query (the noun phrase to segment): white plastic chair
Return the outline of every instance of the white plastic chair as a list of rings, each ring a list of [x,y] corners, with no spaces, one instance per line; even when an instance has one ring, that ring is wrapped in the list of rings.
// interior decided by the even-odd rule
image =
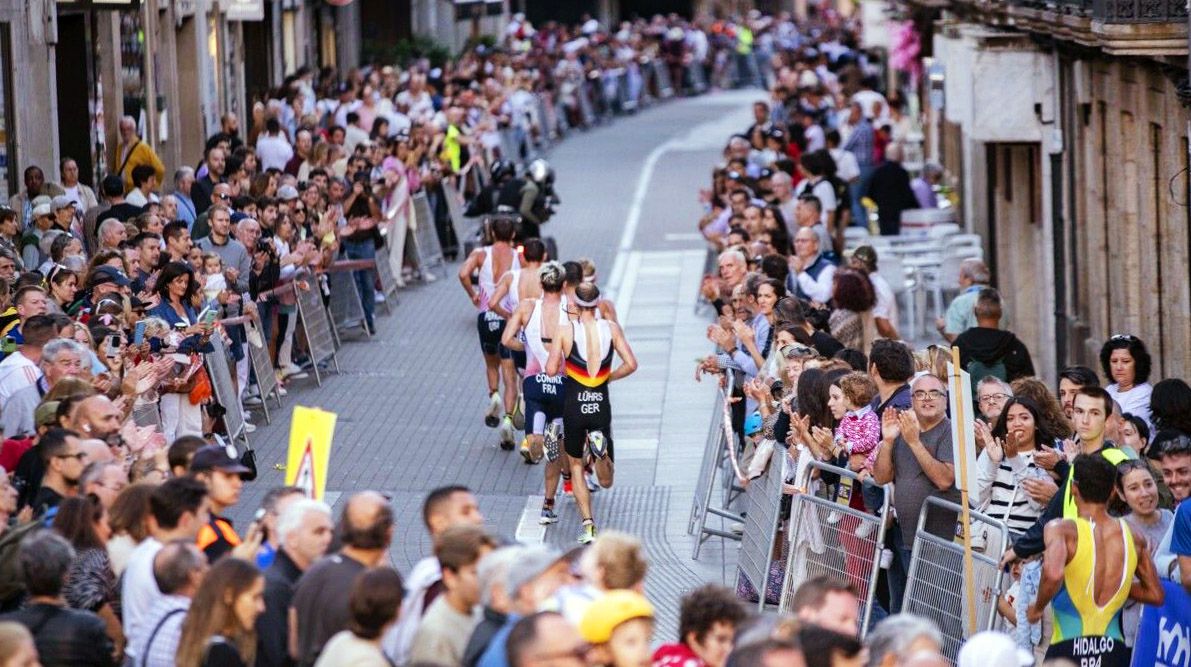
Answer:
[[[942,240],[945,247],[956,247],[967,246],[981,247],[983,240],[979,234],[965,233],[959,233],[948,236]]]
[[[893,253],[878,254],[878,273],[888,282],[898,304],[899,312],[906,315],[906,328],[907,338],[911,340],[917,338],[918,320],[916,302],[916,272],[905,267],[901,257]],[[899,321],[898,328],[902,327]]]
[[[942,239],[960,233],[961,229],[959,225],[955,223],[938,223],[931,226],[928,230],[927,238],[934,239]]]
[[[853,226],[849,226],[844,229],[844,237],[846,241],[854,240],[863,241],[867,241],[870,236],[868,230],[860,227]]]
[[[970,258],[984,260],[984,254],[983,247],[975,246],[958,246],[947,248],[944,253],[944,257],[956,257],[961,259],[968,259]]]
[[[924,280],[924,287],[926,295],[932,299],[936,318],[942,316],[946,307],[944,302],[945,294],[958,291],[960,270],[961,265],[965,258],[952,255],[943,257],[941,265]]]

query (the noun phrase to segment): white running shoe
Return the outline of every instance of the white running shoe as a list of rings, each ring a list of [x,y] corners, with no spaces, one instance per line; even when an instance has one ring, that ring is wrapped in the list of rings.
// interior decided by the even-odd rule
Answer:
[[[507,415],[500,421],[498,432],[501,448],[507,451],[511,451],[515,446],[515,433],[511,417]]]
[[[498,390],[491,393],[489,404],[484,416],[484,424],[490,428],[494,428],[498,426],[500,422],[500,418],[503,408],[501,398]]]

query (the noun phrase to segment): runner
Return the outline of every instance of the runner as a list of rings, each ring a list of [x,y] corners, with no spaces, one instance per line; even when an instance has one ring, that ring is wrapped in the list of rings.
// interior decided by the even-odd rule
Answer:
[[[507,321],[520,302],[539,298],[542,292],[538,272],[546,255],[545,244],[539,239],[533,238],[525,241],[521,249],[523,264],[522,268],[509,270],[498,282],[490,299],[492,310]],[[510,384],[517,384],[518,375],[524,373],[526,365],[526,355],[523,348],[519,350],[513,349],[510,359],[501,358],[501,368],[502,374]],[[513,415],[513,423],[516,429],[524,430],[526,413],[524,396],[519,392]],[[527,445],[527,438],[523,438],[521,446],[523,456]]]
[[[503,449],[510,450],[514,448],[515,438],[512,416],[517,400],[517,391],[514,374],[506,374],[503,398],[500,390],[501,358],[511,358],[511,352],[500,344],[500,338],[506,321],[490,308],[496,284],[508,271],[520,269],[520,259],[512,243],[517,224],[509,217],[497,217],[491,221],[493,244],[473,251],[461,268],[458,275],[461,284],[474,305],[478,308],[477,325],[490,397],[489,405],[484,417],[485,424],[491,428],[499,426],[500,445]],[[472,286],[472,276],[478,274],[477,284]]]
[[[1077,518],[1051,520],[1045,530],[1046,548],[1037,598],[1028,611],[1031,624],[1039,621],[1047,605],[1051,604],[1054,631],[1045,659],[1068,659],[1078,664],[1108,667],[1129,665],[1130,652],[1122,636],[1121,610],[1128,599],[1155,606],[1163,604],[1164,593],[1144,535],[1132,532],[1125,520],[1108,515],[1106,506],[1112,495],[1117,474],[1113,464],[1098,454],[1081,454],[1074,459],[1072,487],[1078,509]]]
[[[613,484],[614,462],[613,440],[611,434],[611,410],[608,383],[628,376],[637,369],[636,359],[618,323],[597,317],[601,294],[595,284],[587,283],[575,287],[574,305],[578,310],[578,317],[554,339],[546,369],[547,374],[552,375],[565,371],[564,442],[572,479],[582,479],[586,455],[590,453],[599,483],[605,489]],[[596,530],[591,507],[591,496],[585,484],[574,484],[572,488],[584,522],[578,541],[585,544],[595,539]],[[620,356],[622,364],[612,370],[613,351]]]
[[[522,300],[510,318],[502,336],[502,343],[511,349],[524,351],[527,361],[523,374],[523,394],[529,434],[523,442],[521,452],[527,463],[534,463],[540,460],[544,448],[547,461],[545,472],[545,492],[540,522],[544,526],[557,522],[554,503],[562,468],[559,458],[559,443],[563,427],[564,392],[562,375],[545,373],[550,354],[550,347],[568,322],[565,299],[562,293],[566,273],[559,262],[549,262],[540,268],[536,277],[542,292],[541,298]]]
[[[594,264],[587,260],[571,261],[563,263],[567,273],[566,294],[568,299],[570,316],[573,321],[578,318],[578,308],[574,305],[575,299],[575,289],[580,285],[586,283],[594,284]],[[618,316],[614,304],[609,300],[601,297],[598,302],[598,307],[595,313],[596,319],[605,319],[618,323]],[[590,279],[585,273],[584,264],[585,262],[591,266]]]

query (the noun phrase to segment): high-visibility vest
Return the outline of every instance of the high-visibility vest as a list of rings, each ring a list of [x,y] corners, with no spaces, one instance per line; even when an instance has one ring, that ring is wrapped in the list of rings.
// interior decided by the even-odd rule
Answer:
[[[1072,519],[1078,517],[1078,513],[1072,490],[1072,483],[1074,471],[1073,466],[1069,466],[1068,476],[1063,491],[1064,495],[1063,518]],[[1133,457],[1124,451],[1113,446],[1105,446],[1100,451],[1101,455],[1115,466]]]

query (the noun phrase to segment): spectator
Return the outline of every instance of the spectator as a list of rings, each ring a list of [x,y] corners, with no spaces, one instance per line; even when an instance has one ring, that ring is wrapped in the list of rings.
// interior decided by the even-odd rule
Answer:
[[[32,502],[34,516],[44,516],[59,505],[64,498],[77,496],[79,482],[85,465],[85,454],[81,452],[78,434],[64,429],[54,428],[46,432],[38,441],[37,448],[45,471],[41,481],[41,486]]]
[[[934,190],[942,181],[944,171],[942,167],[935,163],[926,163],[920,176],[916,177],[911,181],[910,186],[917,202],[917,208],[926,209],[934,209],[938,207],[938,198]]]
[[[126,201],[129,205],[142,208],[151,202],[161,201],[155,193],[160,181],[153,166],[149,165],[137,165],[131,169],[132,188],[126,195]]]
[[[285,170],[294,153],[293,148],[282,131],[279,121],[274,117],[269,117],[265,122],[265,132],[257,137],[256,146],[256,153],[260,162],[260,169],[263,171],[271,169]]]
[[[1150,557],[1155,556],[1174,518],[1173,511],[1159,506],[1160,496],[1154,472],[1146,460],[1128,460],[1117,466],[1116,494],[1128,507],[1128,513],[1123,517],[1132,533],[1144,536]],[[1135,642],[1140,620],[1141,605],[1130,598],[1122,610],[1122,631],[1127,645],[1132,647]]]
[[[726,667],[805,667],[806,662],[798,643],[792,640],[776,639],[767,639],[746,644],[737,644],[726,663]]]
[[[264,610],[263,592],[265,579],[254,565],[235,558],[227,558],[214,565],[206,574],[196,592],[182,625],[178,646],[177,663],[180,667],[246,667],[254,663],[256,645],[255,626],[256,617]]]
[[[1105,377],[1113,381],[1105,389],[1113,400],[1118,402],[1124,412],[1140,416],[1149,424],[1151,415],[1150,402],[1153,388],[1148,382],[1152,363],[1152,359],[1144,344],[1139,338],[1126,334],[1112,336],[1102,347],[1100,353],[1100,362]]]
[[[877,340],[873,344],[869,354],[869,362],[868,373],[877,386],[877,394],[870,405],[880,418],[889,407],[899,411],[910,409],[912,405],[911,387],[908,383],[914,375],[914,362],[910,351],[904,344],[895,341]]]
[[[404,664],[408,659],[409,650],[422,618],[426,611],[443,589],[443,577],[440,559],[432,555],[417,562],[412,569],[406,582],[410,594],[405,597],[400,620],[382,641],[386,653],[399,664]],[[426,497],[422,506],[423,521],[432,540],[436,540],[449,529],[462,526],[482,527],[484,520],[474,495],[466,486],[450,485],[432,490]]]
[[[492,638],[477,664],[481,667],[503,667],[507,666],[506,641],[513,624],[522,617],[531,614],[567,580],[566,563],[561,553],[543,546],[517,547],[519,553],[515,560],[516,566],[510,568],[506,575],[506,589],[509,599],[509,620]]]
[[[968,329],[977,325],[975,310],[975,302],[981,290],[989,286],[991,274],[984,262],[978,259],[970,258],[963,261],[960,266],[959,285],[962,291],[948,306],[944,318],[939,318],[936,322],[936,328],[948,342],[954,342],[959,335]]]
[[[260,510],[264,510],[264,516],[260,519],[261,531],[263,537],[261,546],[256,555],[255,562],[262,571],[267,571],[272,563],[281,544],[278,537],[278,522],[281,515],[289,505],[301,499],[306,495],[304,490],[295,486],[281,486],[271,488],[265,495],[261,502]],[[319,558],[324,554],[320,553]]]
[[[316,562],[302,576],[295,587],[290,618],[291,653],[297,656],[298,664],[309,667],[317,661],[326,643],[333,635],[347,628],[350,618],[350,593],[355,577],[368,568],[377,566],[386,555],[393,535],[393,512],[387,500],[377,492],[365,491],[353,495],[344,506],[336,532],[344,544],[340,551]]]
[[[585,612],[578,627],[581,635],[592,647],[590,657],[597,664],[613,667],[632,667],[649,664],[650,644],[654,625],[652,605],[640,593],[624,590],[608,591],[593,602]]]
[[[1016,667],[1033,664],[1034,656],[1016,646],[1009,636],[995,631],[982,631],[970,637],[961,648],[958,655],[957,667]]]
[[[866,637],[868,652],[867,667],[901,667],[908,664],[921,653],[938,656],[942,648],[943,638],[937,627],[931,620],[912,614],[898,614],[885,619]]]
[[[1155,558],[1160,575],[1183,586],[1191,594],[1191,499],[1191,436],[1179,434],[1164,441],[1159,449],[1160,457],[1159,462],[1164,483],[1169,487],[1177,505],[1174,518],[1163,539]]]
[[[1055,442],[1056,435],[1051,432],[1038,407],[1031,399],[1014,397],[1008,400],[993,427],[983,450],[977,457],[977,480],[971,498],[974,506],[981,512],[1004,522],[1012,538],[1028,530],[1046,507],[1030,496],[1022,487],[1022,479],[1046,476],[1046,472],[1035,464],[1034,457],[1040,446]]]
[[[854,587],[846,582],[826,575],[806,579],[795,592],[790,605],[790,612],[801,622],[853,637],[859,637],[859,621],[858,612],[860,601]]]
[[[110,163],[111,173],[118,175],[124,179],[124,192],[128,192],[135,186],[132,174],[136,167],[143,165],[151,167],[158,183],[164,179],[164,167],[161,161],[151,147],[138,136],[136,130],[136,122],[131,116],[123,116],[119,122],[120,141],[114,148],[113,157]]]
[[[75,550],[75,558],[70,567],[62,592],[68,606],[95,613],[104,621],[108,635],[119,653],[123,652],[124,637],[119,617],[118,594],[115,575],[105,547],[110,531],[106,509],[92,496],[64,499],[53,521],[53,529],[67,539]]]
[[[1007,381],[1034,375],[1034,368],[1027,348],[1013,333],[999,329],[1002,315],[1002,305],[999,293],[993,288],[984,288],[978,292],[974,307],[976,326],[968,328],[956,337],[952,344],[960,349],[960,365],[971,374],[974,382],[987,376],[991,376]]]
[[[603,531],[579,557],[577,569],[581,577],[580,581],[572,585],[562,587],[545,607],[559,611],[573,624],[578,626],[588,606],[603,593],[613,590],[634,590],[643,594],[648,564],[644,554],[644,546],[638,538],[620,531]]]
[[[177,203],[177,219],[187,223],[188,229],[192,227],[197,217],[196,205],[192,197],[192,189],[195,183],[195,176],[193,168],[186,166],[182,166],[174,173],[174,188],[172,194]]]
[[[516,564],[521,552],[518,547],[504,547],[490,553],[481,560],[477,568],[477,577],[479,582],[481,610],[480,618],[468,640],[462,663],[467,667],[474,667],[494,637],[508,622],[512,602],[507,584],[508,572]]]
[[[1155,430],[1171,432],[1191,436],[1191,388],[1184,380],[1177,378],[1166,378],[1155,384],[1151,397],[1151,420]]]
[[[57,338],[48,340],[39,351],[36,344],[27,341],[23,347],[38,360],[37,379],[33,383],[14,392],[0,409],[0,419],[3,423],[3,429],[7,437],[18,438],[34,434],[37,428],[35,413],[45,396],[63,379],[78,377],[84,374],[83,360],[88,357],[88,350],[73,340]],[[43,316],[36,316],[25,326],[32,334],[41,326],[33,324]],[[52,333],[52,320],[45,331],[36,333],[34,340]],[[11,358],[24,351],[17,351]]]
[[[0,621],[0,665],[7,667],[33,667],[40,664],[38,652],[33,636],[24,625],[14,621]]]
[[[227,448],[213,445],[201,448],[194,454],[189,471],[192,477],[206,485],[210,511],[208,523],[199,530],[197,537],[199,548],[203,550],[209,562],[214,563],[242,543],[229,518],[223,515],[239,502],[243,481],[242,476],[251,470],[229,454]]]
[[[109,525],[112,535],[107,542],[106,546],[113,570],[119,581],[122,576],[132,552],[149,534],[150,497],[155,489],[154,485],[142,482],[131,484],[119,493],[109,508]]]
[[[874,169],[865,188],[865,195],[876,203],[880,233],[885,236],[897,236],[901,230],[901,216],[903,211],[919,207],[919,202],[911,186],[909,174],[901,164],[902,154],[901,144],[891,143],[885,149],[885,161]]]
[[[368,570],[358,576],[352,586],[349,598],[350,618],[348,628],[335,634],[328,642],[314,667],[387,667],[391,664],[380,648],[382,634],[397,621],[403,598],[403,582],[401,576],[393,569],[381,566]],[[435,664],[425,662],[416,664]]]
[[[174,540],[162,546],[153,560],[153,577],[162,595],[148,612],[146,619],[146,632],[143,640],[135,649],[135,654],[142,657],[135,664],[147,667],[170,667],[174,665],[178,651],[183,625],[193,600],[208,569],[207,559],[192,542],[185,540]]]
[[[206,488],[202,483],[190,478],[169,479],[154,489],[149,499],[150,515],[148,519],[149,535],[132,551],[123,575],[121,600],[125,634],[130,648],[142,645],[144,640],[142,633],[151,632],[152,628],[147,626],[149,612],[162,596],[153,574],[154,559],[163,544],[175,540],[194,541],[200,528],[209,521],[209,502],[206,496]],[[129,651],[130,657],[139,657]]]
[[[412,642],[409,660],[416,663],[435,664],[451,667],[460,664],[466,647],[467,640],[474,626],[472,611],[479,602],[479,589],[477,575],[477,561],[496,546],[493,541],[481,528],[472,526],[456,526],[445,531],[436,539],[435,554],[441,565],[443,591],[427,608]]]
[[[652,655],[652,667],[723,667],[732,648],[736,629],[747,617],[747,613],[733,592],[725,588],[709,584],[700,587],[683,596],[680,607],[679,642],[661,645]]]
[[[1058,396],[1065,414],[1069,420],[1074,416],[1074,399],[1084,387],[1100,387],[1099,379],[1091,368],[1080,366],[1071,366],[1060,371],[1059,378]]]
[[[44,194],[45,178],[43,170],[35,165],[29,165],[23,172],[24,191],[16,193],[9,199],[8,206],[18,213],[18,222],[21,229],[28,228],[34,218],[33,210],[35,206],[33,200]]]
[[[833,292],[833,280],[836,270],[835,265],[825,258],[822,254],[818,235],[811,228],[801,228],[794,236],[794,254],[791,261],[792,290],[799,298],[823,304],[830,302]]]
[[[882,416],[882,441],[873,474],[874,482],[880,485],[895,482],[897,491],[893,503],[898,515],[894,532],[894,564],[889,573],[890,597],[894,615],[900,610],[918,516],[928,497],[939,497],[956,503],[960,495],[954,490],[955,474],[952,459],[951,426],[946,414],[947,394],[945,385],[933,375],[922,375],[912,383],[913,410],[885,411]],[[936,510],[928,513],[924,528],[932,534],[949,539],[954,536],[955,513]]]
[[[799,642],[802,646],[807,667],[844,667],[861,664],[861,653],[864,647],[858,637],[851,633],[841,633],[819,626],[811,624],[802,627],[798,634]]]
[[[23,538],[19,551],[19,566],[28,596],[26,606],[21,610],[0,616],[0,621],[16,621],[29,628],[32,633],[42,665],[49,667],[84,667],[88,666],[105,667],[115,665],[113,642],[106,635],[104,622],[92,612],[68,608],[62,594],[68,572],[75,557],[75,552],[66,539],[49,530],[39,530]]]
[[[899,318],[895,294],[889,281],[878,272],[878,254],[872,246],[864,245],[853,251],[849,266],[864,273],[870,281],[875,298],[875,303],[872,309],[872,316],[877,335],[890,340],[898,340],[900,335],[897,329]],[[904,276],[892,276],[892,280],[904,283]]]
[[[872,309],[875,303],[875,297],[872,286],[864,273],[848,268],[841,268],[833,274],[831,303],[832,309],[828,322],[831,335],[846,348],[855,349],[865,352],[869,349],[876,335]]]
[[[204,165],[206,173],[198,176],[192,187],[192,199],[195,205],[196,215],[202,215],[212,203],[212,197],[217,185],[223,182],[226,165],[226,154],[223,148],[216,146],[208,149]]]
[[[573,625],[556,612],[536,612],[516,622],[509,633],[507,649],[507,662],[512,667],[548,667],[568,660],[578,664],[591,664],[586,660],[591,648],[580,636]]]

